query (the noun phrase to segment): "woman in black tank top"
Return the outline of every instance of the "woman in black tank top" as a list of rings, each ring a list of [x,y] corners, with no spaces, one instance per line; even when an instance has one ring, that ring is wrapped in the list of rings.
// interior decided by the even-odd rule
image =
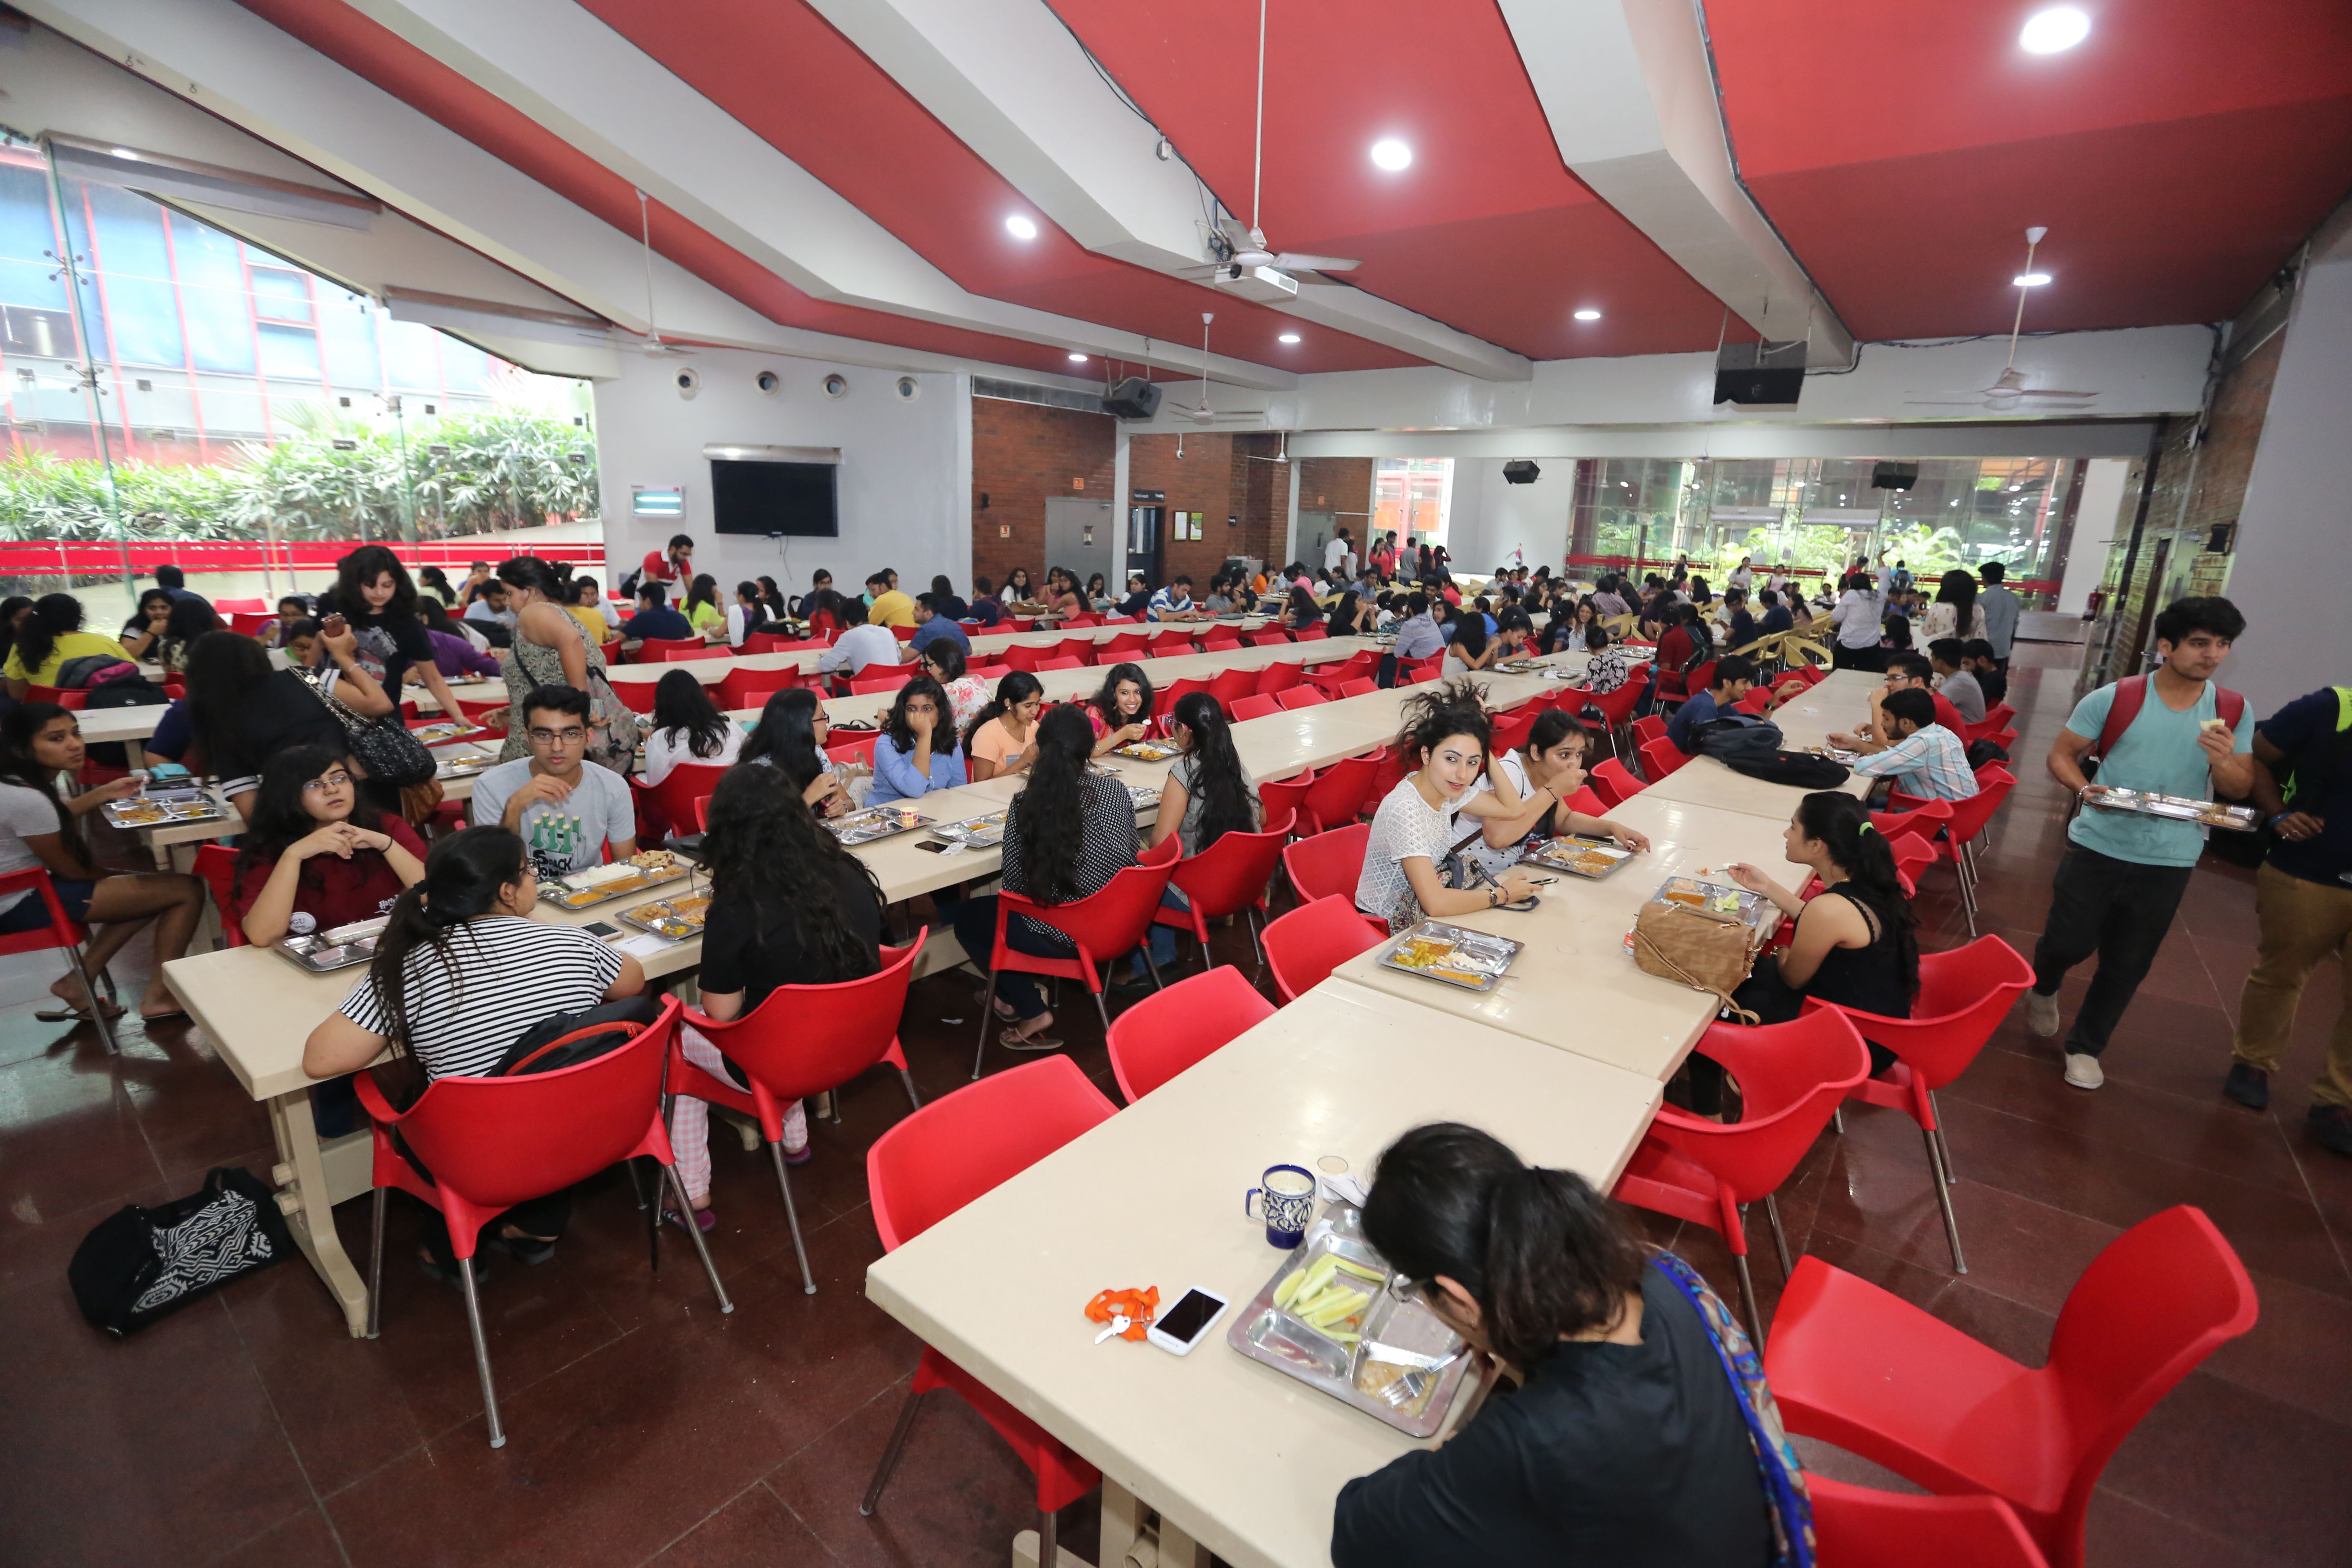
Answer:
[[[1819,792],[1803,796],[1783,837],[1788,859],[1811,869],[1825,889],[1809,903],[1746,863],[1728,868],[1734,881],[1768,898],[1796,922],[1794,938],[1784,952],[1762,958],[1733,999],[1767,1025],[1793,1021],[1809,997],[1888,1017],[1908,1017],[1918,988],[1918,953],[1912,913],[1902,891],[1890,850],[1860,801],[1839,792]],[[1721,1070],[1713,1061],[1695,1053],[1691,1060],[1691,1108],[1706,1115],[1720,1110]],[[1882,1073],[1896,1060],[1893,1052],[1871,1042],[1872,1072]]]

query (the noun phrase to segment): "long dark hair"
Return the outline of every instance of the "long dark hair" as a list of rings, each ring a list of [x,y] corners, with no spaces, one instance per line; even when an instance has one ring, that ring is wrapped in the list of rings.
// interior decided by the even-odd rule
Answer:
[[[772,619],[786,614],[788,607],[785,596],[773,577],[763,574],[756,579],[761,594],[761,601],[769,618]]]
[[[696,604],[705,604],[717,610],[717,585],[713,574],[699,574],[691,580],[684,603],[679,606],[682,613],[691,618]]]
[[[21,664],[29,675],[48,659],[58,638],[82,629],[85,609],[79,601],[69,594],[57,593],[40,596],[16,632],[13,646]]]
[[[16,621],[20,613],[28,612],[34,607],[35,600],[24,595],[11,595],[0,600],[0,659],[5,659],[5,655],[16,645]]]
[[[1294,586],[1289,591],[1287,606],[1295,626],[1303,626],[1319,622],[1322,618],[1322,611],[1308,590]]]
[[[1138,664],[1123,661],[1110,668],[1089,704],[1108,730],[1116,730],[1130,722],[1150,722],[1155,690],[1150,680]],[[1142,704],[1133,721],[1122,715],[1116,700],[1118,686],[1131,681],[1139,688]]]
[[[1859,800],[1840,791],[1809,793],[1798,803],[1797,820],[1807,837],[1823,845],[1848,878],[1837,889],[1865,904],[1892,940],[1897,972],[1907,995],[1917,997],[1919,961],[1915,916],[1899,883],[1892,851],[1886,838],[1870,824],[1867,809]]]
[[[415,586],[404,565],[387,546],[371,544],[359,547],[338,560],[334,606],[349,619],[361,619],[375,615],[361,589],[387,572],[394,579],[395,590],[380,613],[389,622],[405,621],[415,616],[417,596]]]
[[[1250,832],[1257,827],[1256,795],[1246,777],[1231,738],[1229,723],[1221,703],[1207,692],[1195,690],[1181,697],[1172,709],[1171,721],[1190,736],[1188,753],[1195,762],[1191,795],[1201,803],[1196,853],[1205,850],[1225,832]]]
[[[761,583],[746,580],[738,583],[736,590],[738,599],[749,602],[742,606],[745,610],[745,631],[747,635],[764,626],[771,618],[768,605]]]
[[[536,592],[559,604],[566,602],[560,581],[546,563],[535,557],[516,556],[500,563],[496,571],[497,579],[509,585]]]
[[[1421,689],[1406,700],[1401,710],[1402,726],[1397,740],[1413,750],[1415,768],[1423,765],[1422,752],[1431,751],[1450,735],[1469,734],[1478,742],[1483,754],[1491,748],[1492,723],[1481,702],[1476,683],[1465,676]]]
[[[415,1061],[408,1049],[410,1021],[405,994],[408,958],[418,951],[429,952],[455,984],[457,963],[451,939],[459,926],[491,912],[503,888],[522,881],[529,863],[523,839],[500,826],[474,826],[436,842],[424,862],[424,878],[396,897],[369,969],[369,983],[376,1003],[391,1026],[387,1033],[395,1055]],[[500,977],[486,973],[478,977],[486,984],[500,984]]]
[[[1043,904],[1062,903],[1079,896],[1078,875],[1083,840],[1083,790],[1093,743],[1092,732],[1079,708],[1066,705],[1045,714],[1037,727],[1036,757],[1026,785],[1013,802],[1010,816],[1027,886],[1023,891]]]
[[[927,644],[919,657],[919,663],[937,668],[937,679],[941,685],[962,679],[968,674],[968,664],[961,647],[952,638],[941,637]]]
[[[878,958],[843,915],[840,890],[843,867],[852,868],[879,908],[885,900],[869,867],[846,850],[803,804],[799,789],[763,769],[734,768],[722,776],[709,802],[705,849],[715,895],[748,901],[754,940],[764,944],[772,931],[785,937],[808,964],[807,984],[832,984],[875,973]]]
[[[1460,614],[1453,645],[1462,653],[1465,662],[1483,656],[1486,649],[1487,642],[1483,614],[1473,610]]]
[[[253,866],[277,860],[288,847],[320,826],[303,805],[306,784],[338,766],[352,773],[347,756],[341,749],[317,745],[296,746],[274,754],[264,766],[256,797],[248,809],[247,826],[236,865],[235,884],[241,885]],[[368,802],[355,773],[353,807],[347,820],[354,826],[372,831],[378,828],[381,816]]]
[[[30,788],[48,800],[57,815],[60,834],[79,851],[81,841],[77,825],[56,790],[54,771],[42,765],[34,754],[34,741],[41,730],[59,718],[73,718],[71,711],[52,701],[27,701],[17,704],[0,718],[0,781]]]
[[[224,629],[224,623],[208,603],[200,598],[175,600],[160,641],[162,655],[167,662],[174,654],[184,658],[184,651],[198,638],[213,631]]]
[[[900,754],[912,754],[917,741],[908,717],[908,705],[915,697],[929,697],[935,705],[933,744],[934,753],[951,753],[959,749],[951,703],[940,684],[928,674],[915,676],[900,686],[882,723],[883,734]]]
[[[421,568],[416,576],[421,586],[431,588],[453,602],[457,595],[442,568],[436,565],[428,565]]]
[[[1955,606],[1957,621],[1955,635],[1964,638],[1969,636],[1979,586],[1974,576],[1965,570],[1956,569],[1945,573],[1940,579],[1935,602],[1950,604]]]
[[[1460,1285],[1478,1305],[1487,1342],[1498,1355],[1522,1370],[1534,1366],[1556,1349],[1561,1338],[1612,1329],[1622,1320],[1626,1296],[1639,1290],[1645,1257],[1612,1204],[1575,1172],[1528,1166],[1507,1145],[1482,1131],[1457,1123],[1436,1123],[1410,1130],[1381,1153],[1362,1219],[1366,1237],[1395,1270],[1425,1288],[1441,1274]]]
[[[825,759],[815,743],[813,721],[820,708],[820,700],[814,690],[794,687],[773,691],[763,705],[756,729],[739,752],[739,763],[751,763],[764,758],[791,782],[795,791],[804,790],[824,769]]]
[[[124,624],[121,635],[128,636],[145,631],[149,624],[147,611],[152,601],[162,600],[167,606],[166,624],[168,627],[170,608],[177,604],[167,592],[159,587],[146,590],[140,595],[132,615]],[[21,605],[30,605],[32,601],[20,598],[11,598],[0,606],[0,619],[5,619],[11,612],[11,607]]]
[[[198,637],[189,647],[184,666],[189,721],[196,742],[207,765],[219,775],[230,777],[258,771],[261,759],[247,757],[239,716],[247,701],[273,672],[267,654],[255,639],[222,629]]]
[[[1000,718],[1028,699],[1045,695],[1042,683],[1034,673],[1022,670],[1011,670],[999,680],[993,699],[978,712],[965,731],[964,748],[968,754],[979,731],[988,723]]]
[[[718,757],[723,750],[730,722],[714,706],[701,682],[691,673],[679,668],[666,672],[656,684],[652,728],[656,731],[684,731],[691,754],[703,760]]]

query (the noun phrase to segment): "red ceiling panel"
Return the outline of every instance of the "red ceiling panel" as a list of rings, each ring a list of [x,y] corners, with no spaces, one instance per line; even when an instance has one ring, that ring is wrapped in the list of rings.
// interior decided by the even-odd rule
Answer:
[[[1888,5],[1880,0],[1715,0],[1706,7],[1729,127],[1746,182],[1854,333],[1862,339],[2007,331],[2028,225],[2051,229],[2036,265],[2054,279],[2028,302],[2027,328],[2081,329],[2210,321],[2231,314],[2352,184],[2352,7],[2340,0],[2274,0],[2260,6],[2215,5],[2208,0],[2079,0],[2093,20],[2089,38],[2065,53],[2035,57],[2018,47],[2019,28],[2040,3]]]
[[[633,237],[640,232],[633,184],[340,0],[241,0],[247,8],[435,121]],[[813,299],[693,223],[656,202],[649,205],[654,249],[729,295],[782,325],[1042,372],[1066,373],[1076,368],[1058,349]]]
[[[1350,277],[1368,290],[1535,358],[1711,349],[1722,324],[1721,305],[1568,171],[1494,0],[1276,0],[1268,12],[1263,226],[1276,247],[1357,257],[1365,264]],[[1229,206],[1247,221],[1251,202],[1257,7],[1228,0],[1051,0],[1055,9]],[[1414,149],[1412,167],[1391,174],[1370,163],[1370,144],[1392,136]],[[1602,322],[1581,327],[1570,317],[1581,305],[1602,310]]]
[[[974,293],[1174,342],[1198,343],[1203,310],[1216,314],[1213,347],[1220,353],[1301,371],[1335,371],[1415,364],[1416,358],[1087,250],[1041,215],[1015,189],[821,16],[798,0],[580,0],[584,7]],[[1003,226],[1013,213],[1031,216],[1041,231],[1034,240],[1015,239]],[[1277,343],[1285,331],[1302,334],[1297,346]]]

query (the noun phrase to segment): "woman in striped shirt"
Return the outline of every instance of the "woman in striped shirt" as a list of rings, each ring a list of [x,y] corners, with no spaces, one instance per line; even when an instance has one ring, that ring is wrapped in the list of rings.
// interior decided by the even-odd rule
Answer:
[[[466,828],[436,845],[426,858],[424,879],[404,890],[395,902],[367,973],[306,1042],[303,1068],[313,1079],[335,1078],[364,1069],[389,1046],[412,1093],[392,1095],[396,1103],[410,1103],[434,1079],[489,1076],[518,1037],[546,1019],[643,993],[646,980],[639,963],[580,929],[531,920],[537,891],[536,875],[521,837],[499,826]],[[518,1205],[501,1216],[490,1243],[525,1264],[544,1261],[563,1232],[572,1205],[569,1188]],[[425,1271],[446,1283],[458,1283],[448,1237],[436,1215],[425,1221]]]

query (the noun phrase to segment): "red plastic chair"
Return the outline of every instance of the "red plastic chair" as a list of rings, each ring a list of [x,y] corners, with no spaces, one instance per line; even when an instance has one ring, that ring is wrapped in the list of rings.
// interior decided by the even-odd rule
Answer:
[[[1343,963],[1388,939],[1386,924],[1370,919],[1357,911],[1350,895],[1317,898],[1271,922],[1265,932],[1267,958],[1280,999],[1286,1005],[1320,983]]]
[[[1315,769],[1309,768],[1299,773],[1284,779],[1270,781],[1259,785],[1258,790],[1265,821],[1272,822],[1289,815],[1293,819],[1292,831],[1299,831],[1307,822],[1306,806],[1307,793],[1318,775]]]
[[[1406,685],[1424,683],[1437,679],[1443,672],[1444,656],[1442,651],[1423,660],[1402,667],[1399,683]]]
[[[226,947],[247,946],[236,904],[235,867],[240,852],[236,848],[217,842],[199,845],[194,858],[193,871],[206,886],[217,911]]]
[[[682,1213],[688,1210],[659,1110],[663,1066],[683,1009],[673,997],[653,1023],[608,1053],[575,1066],[526,1076],[436,1079],[407,1112],[395,1114],[368,1073],[351,1079],[373,1122],[373,1199],[367,1337],[378,1337],[387,1193],[398,1187],[443,1215],[456,1256],[492,1448],[505,1444],[471,1263],[480,1233],[509,1208],[577,1183],[612,1165],[645,1155],[659,1163]],[[734,1310],[698,1230],[688,1231],[724,1313]],[[635,1026],[609,1023],[565,1035],[556,1045]],[[659,1263],[659,1202],[648,1206],[654,1264]]]
[[[913,625],[893,625],[890,629],[895,638],[901,643],[911,642],[917,629]]]
[[[1848,1017],[1865,1039],[1895,1053],[1899,1059],[1885,1077],[1865,1079],[1850,1097],[1906,1112],[1918,1124],[1927,1145],[1955,1272],[1967,1273],[1949,1190],[1955,1177],[1933,1092],[1965,1071],[2035,975],[2032,966],[2000,937],[1987,935],[1961,948],[1920,954],[1920,989],[1908,1019],[1895,1019],[1809,999],[1806,1009],[1832,1008]]]
[[[2239,1258],[2202,1210],[2181,1205],[2152,1215],[2108,1244],[2075,1283],[2057,1318],[2045,1366],[2027,1368],[1886,1291],[1811,1257],[1803,1259],[1781,1295],[1779,1332],[1764,1361],[1788,1429],[1846,1448],[1938,1493],[1987,1493],[2009,1502],[2054,1568],[2081,1568],[2085,1515],[2101,1472],[2117,1447],[2159,1399],[2224,1342],[2249,1331],[2258,1318],[2255,1290]]]
[[[1818,1562],[1827,1568],[2048,1568],[2048,1562],[2009,1505],[1999,1498],[1982,1494],[1935,1497],[1889,1492],[1849,1485],[1811,1471],[1807,1477]]]
[[[1268,627],[1246,634],[1243,640],[1252,647],[1268,647],[1285,644],[1292,640],[1288,632],[1277,628]]]
[[[1339,696],[1343,699],[1370,694],[1379,689],[1376,679],[1369,676],[1348,679],[1340,687]]]
[[[1218,672],[1212,678],[1209,689],[1229,714],[1239,700],[1255,694],[1258,672],[1249,668],[1226,668]]]
[[[1097,661],[1105,665],[1137,659],[1146,656],[1150,638],[1143,633],[1120,633],[1099,646]],[[1096,647],[1092,638],[1082,639],[1090,647]],[[1066,639],[1063,648],[1066,651],[1069,639]]]
[[[1369,824],[1355,823],[1298,839],[1284,851],[1284,866],[1301,901],[1337,896],[1352,900],[1360,878],[1370,831]]]
[[[1972,938],[1977,935],[1976,918],[1979,909],[1975,891],[1976,877],[1970,847],[2014,787],[2016,780],[2007,770],[1995,768],[1979,773],[1979,793],[1965,800],[1938,803],[1948,805],[1951,815],[1942,838],[1931,841],[1938,858],[1952,862]],[[1890,808],[1922,809],[1931,803],[1891,792],[1887,802]]]
[[[1241,698],[1230,705],[1229,710],[1234,721],[1237,722],[1270,716],[1282,710],[1278,699],[1271,696],[1252,695]]]
[[[1292,634],[1294,642],[1306,642],[1327,639],[1329,635],[1328,623],[1317,622]]]
[[[1709,659],[1692,668],[1685,679],[1685,688],[1688,692],[1694,694],[1711,689],[1717,660]]]
[[[1129,1007],[1112,1026],[1107,1041],[1115,1079],[1125,1100],[1131,1105],[1276,1013],[1276,1007],[1233,965],[1219,965],[1190,977]]]
[[[868,671],[851,677],[846,684],[850,694],[866,694],[893,691],[913,679],[920,671],[916,664],[903,664],[877,673],[870,666]]]
[[[1317,836],[1356,822],[1365,805],[1384,762],[1383,752],[1377,752],[1336,762],[1314,777],[1305,793],[1301,833]]]
[[[1496,755],[1520,749],[1544,709],[1540,702],[1529,702],[1494,720],[1490,740],[1490,754]]]
[[[1790,1253],[1773,1194],[1803,1157],[1846,1095],[1869,1076],[1869,1058],[1861,1036],[1843,1015],[1822,1011],[1778,1026],[1711,1025],[1696,1047],[1724,1067],[1741,1092],[1740,1121],[1721,1123],[1662,1106],[1613,1192],[1618,1200],[1715,1229],[1723,1237],[1733,1256],[1750,1337],[1760,1349],[1767,1342],[1748,1267],[1745,1207],[1759,1198],[1764,1202],[1785,1279],[1790,1269]]]
[[[1239,648],[1244,646],[1241,636],[1231,627],[1222,626],[1210,629],[1201,639],[1201,649],[1204,652],[1218,652]]]
[[[755,632],[747,635],[740,650],[744,655],[754,655],[818,649],[830,646],[829,639],[821,637],[797,640],[780,633]]]
[[[1085,667],[1086,660],[1075,655],[1046,659],[1037,665],[1036,669],[1040,672],[1077,669]]]
[[[1937,857],[1932,844],[1936,835],[1951,821],[1951,804],[1938,800],[1919,803],[1914,810],[1870,813],[1870,821],[1874,830],[1885,837],[1891,847],[1912,838],[1929,844],[1929,860]]]
[[[672,654],[683,654],[691,657],[703,657],[709,652],[708,646],[701,637],[678,639],[646,638],[639,643],[633,661],[641,664],[666,662]]]
[[[1637,747],[1650,742],[1666,739],[1668,726],[1665,720],[1654,714],[1645,716],[1633,721],[1633,730]]]
[[[1052,647],[1017,643],[1007,646],[998,656],[1005,665],[1011,668],[1034,673],[1053,653]]]
[[[1269,817],[1260,832],[1225,832],[1199,855],[1180,859],[1171,870],[1169,884],[1185,895],[1189,907],[1180,910],[1161,907],[1155,912],[1154,922],[1191,932],[1197,939],[1205,969],[1209,963],[1208,921],[1242,914],[1261,967],[1264,957],[1258,946],[1257,921],[1267,910],[1267,889],[1286,840],[1294,825],[1295,813],[1286,812],[1278,817]]]
[[[1589,785],[1600,795],[1607,809],[1612,809],[1646,788],[1647,784],[1613,757],[1601,762],[1592,768],[1589,775]]]
[[[0,935],[0,956],[62,948],[67,955],[70,973],[80,982],[84,996],[89,999],[94,1022],[109,1054],[118,1054],[119,1047],[113,1027],[84,958],[83,950],[89,939],[87,928],[67,917],[46,868],[36,867],[0,875],[0,896],[22,891],[37,898],[47,906],[50,922],[46,929]]]
[[[1107,1032],[1109,1026],[1101,967],[1138,948],[1146,939],[1171,874],[1182,851],[1181,838],[1172,837],[1142,853],[1137,863],[1122,868],[1097,893],[1064,904],[1047,905],[1010,890],[999,893],[987,993],[982,1003],[982,1021],[972,1078],[981,1078],[990,1023],[993,1020],[997,973],[1005,971],[1085,982]],[[1067,936],[1077,948],[1075,957],[1057,958],[1016,952],[1005,943],[1006,922],[1016,913],[1026,913]],[[1159,986],[1156,966],[1145,949],[1145,961]]]
[[[1181,678],[1155,690],[1154,715],[1163,721],[1171,714],[1176,702],[1196,691],[1213,694],[1211,680],[1196,678]]]
[[[1621,736],[1631,721],[1633,709],[1638,705],[1643,689],[1641,682],[1630,679],[1612,692],[1600,695],[1586,695],[1583,699],[1585,709],[1593,715],[1610,737],[1612,750],[1621,749]],[[1573,700],[1576,694],[1572,691],[1564,695],[1562,704]]]
[[[785,1107],[816,1094],[836,1091],[878,1063],[887,1062],[898,1070],[913,1110],[922,1107],[898,1037],[898,1023],[926,931],[904,947],[879,949],[880,969],[872,975],[837,984],[779,985],[750,1013],[722,1024],[689,1007],[684,1020],[703,1033],[751,1081],[747,1090],[695,1065],[683,1055],[682,1034],[668,1058],[664,1093],[684,1094],[754,1117],[771,1151],[806,1294],[816,1293],[781,1148]]]
[[[628,783],[638,804],[638,821],[646,826],[666,827],[670,835],[683,835],[696,830],[687,826],[696,820],[695,802],[711,796],[728,770],[727,764],[700,763],[678,763],[656,785],[645,785],[633,777]],[[649,805],[658,823],[648,821],[646,809]]]
[[[1194,650],[1191,633],[1181,628],[1169,628],[1152,632],[1148,638],[1150,656],[1156,658],[1189,655]]]
[[[1342,662],[1306,671],[1304,680],[1331,697],[1345,695],[1343,688],[1354,680],[1370,678],[1377,668],[1380,656],[1365,650]]]
[[[1067,1058],[1050,1058],[1019,1066],[933,1101],[885,1132],[867,1151],[870,1208],[884,1251],[891,1251],[1116,1114],[1116,1109]],[[931,1347],[925,1346],[893,1434],[860,1505],[860,1514],[871,1518],[903,1448],[924,1394],[946,1387],[962,1399],[1008,1442],[1036,1479],[1041,1563],[1058,1563],[1058,1514],[1097,1485],[1100,1473],[991,1389]]]
[[[1105,625],[1105,620],[1102,616],[1089,613],[1071,616],[1059,622],[1060,626],[1066,629],[1089,628]]]
[[[1256,695],[1276,697],[1300,685],[1304,678],[1302,667],[1294,660],[1279,660],[1263,667],[1257,673],[1254,690]]]
[[[1569,810],[1594,816],[1605,816],[1609,808],[1599,794],[1588,784],[1579,788],[1564,803]]]
[[[1761,715],[1773,700],[1773,694],[1769,688],[1759,686],[1753,689],[1735,705],[1737,710],[1745,713]]]
[[[868,766],[872,765],[875,748],[880,737],[880,731],[849,732],[834,730],[824,748],[826,755],[837,764],[851,762],[857,762]]]
[[[751,668],[738,665],[728,671],[713,689],[714,701],[723,710],[760,708],[774,691],[804,686],[803,675],[796,667],[773,669]]]
[[[1640,748],[1644,772],[1653,784],[1669,776],[1693,759],[1669,739],[1662,737],[1656,740],[1644,742]]]
[[[1299,685],[1287,688],[1279,693],[1276,700],[1282,709],[1295,710],[1326,703],[1330,700],[1323,691],[1311,686]]]

